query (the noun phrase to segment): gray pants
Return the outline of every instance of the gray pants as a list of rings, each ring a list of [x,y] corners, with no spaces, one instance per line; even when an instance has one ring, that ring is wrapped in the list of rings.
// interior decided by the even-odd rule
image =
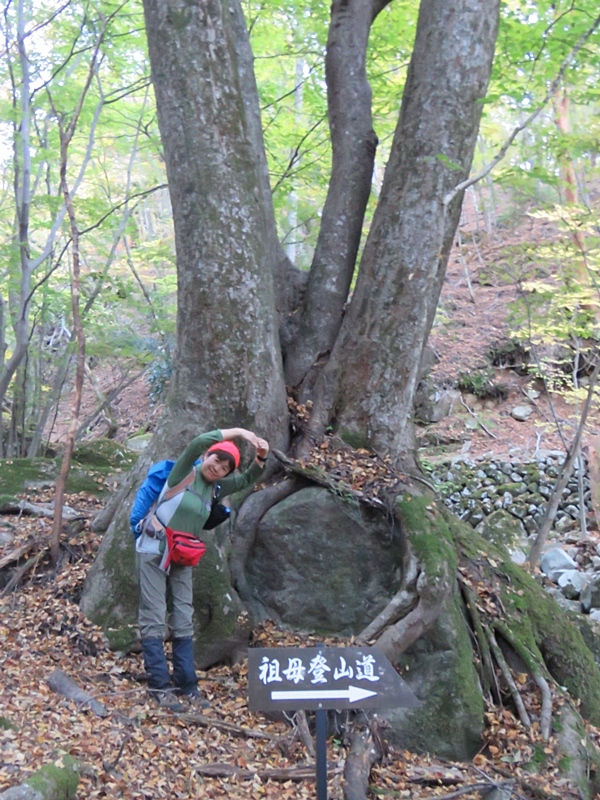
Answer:
[[[192,567],[172,565],[168,575],[158,567],[162,556],[136,552],[136,562],[139,587],[139,608],[138,619],[141,639],[156,638],[165,640],[168,626],[169,632],[176,638],[181,639],[193,636],[193,608]]]

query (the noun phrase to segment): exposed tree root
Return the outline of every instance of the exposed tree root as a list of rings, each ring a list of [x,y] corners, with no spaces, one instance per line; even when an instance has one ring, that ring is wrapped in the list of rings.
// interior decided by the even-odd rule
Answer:
[[[483,690],[490,700],[494,699],[496,703],[501,704],[501,695],[498,685],[491,652],[477,606],[475,594],[458,572],[457,577],[464,601],[465,606],[471,623],[471,627],[480,658],[480,664],[478,669]]]
[[[542,700],[541,704],[540,725],[542,738],[546,741],[550,738],[552,727],[552,695],[550,687],[546,679],[542,674],[538,664],[534,657],[522,647],[512,634],[507,625],[497,620],[494,623],[494,627],[503,637],[513,649],[522,659],[531,673],[536,683],[540,689]]]
[[[243,504],[237,516],[232,534],[232,554],[229,565],[233,584],[237,590],[242,601],[249,604],[254,600],[245,575],[245,564],[255,541],[260,521],[269,509],[292,494],[300,488],[298,482],[292,478],[287,478],[281,482],[268,486],[261,491],[251,494]]]
[[[525,707],[519,691],[513,678],[511,671],[497,642],[493,632],[490,628],[486,626],[485,631],[490,647],[491,651],[506,682],[517,711],[520,720],[524,727],[529,730],[531,727],[531,721]]]
[[[356,638],[354,642],[358,645],[364,644],[377,637],[385,627],[397,621],[399,617],[404,616],[414,607],[417,602],[416,586],[418,575],[418,565],[416,559],[411,554],[401,588],[388,604]]]
[[[314,739],[310,731],[305,710],[300,710],[294,713],[294,723],[299,736],[310,758],[314,760],[316,755]]]
[[[367,800],[369,785],[369,779],[371,768],[382,756],[382,749],[372,724],[355,727],[350,733],[350,748],[346,760],[343,778],[343,794],[344,800]]]
[[[377,645],[390,660],[394,660],[434,625],[443,609],[452,588],[452,583],[446,573],[430,579],[425,572],[421,572],[417,580],[416,588],[419,600],[416,607],[403,618],[385,630],[377,640]]]

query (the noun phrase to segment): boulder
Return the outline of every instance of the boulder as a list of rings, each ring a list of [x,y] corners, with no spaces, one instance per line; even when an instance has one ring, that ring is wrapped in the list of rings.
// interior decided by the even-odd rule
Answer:
[[[403,551],[401,534],[392,520],[348,500],[338,497],[322,487],[308,487],[295,493],[269,510],[260,523],[260,533],[247,565],[247,580],[252,592],[267,609],[288,625],[334,633],[357,634],[384,608],[395,593],[401,574]]]
[[[526,421],[530,417],[533,412],[533,408],[528,405],[523,405],[515,407],[511,411],[511,416],[515,419],[519,421]]]
[[[517,518],[507,511],[502,509],[497,509],[492,513],[479,525],[477,529],[485,539],[497,545],[509,548],[519,545],[522,540],[525,536],[525,529],[522,522]]]
[[[591,576],[576,569],[570,569],[562,572],[558,579],[558,584],[563,595],[568,599],[577,599],[591,578]]]
[[[540,567],[543,573],[552,581],[556,583],[562,572],[566,570],[576,570],[578,566],[574,559],[569,556],[562,548],[554,548],[543,553],[540,560]]]
[[[600,576],[596,575],[591,577],[581,594],[580,598],[583,611],[587,613],[593,608],[600,608]]]

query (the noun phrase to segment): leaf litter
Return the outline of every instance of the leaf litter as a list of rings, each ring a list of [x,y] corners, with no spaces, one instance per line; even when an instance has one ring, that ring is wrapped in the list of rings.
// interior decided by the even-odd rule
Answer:
[[[46,556],[12,593],[0,599],[1,676],[0,713],[0,791],[23,782],[33,772],[67,752],[85,765],[77,795],[81,798],[124,798],[128,800],[168,798],[315,798],[315,766],[295,728],[285,716],[248,712],[246,700],[246,662],[199,672],[200,686],[211,703],[200,724],[193,714],[173,715],[147,702],[141,654],[111,652],[103,632],[83,616],[77,604],[87,572],[101,540],[86,524],[83,531],[65,539],[65,562],[55,575]],[[483,786],[502,785],[508,779],[516,781],[517,797],[577,799],[578,793],[559,770],[556,740],[542,742],[537,724],[526,732],[508,709],[488,709],[481,751],[470,763],[454,763],[434,757],[388,747],[381,762],[371,771],[371,797],[411,798],[479,797]],[[320,637],[284,630],[269,622],[255,628],[252,645],[267,647],[287,646],[350,645],[352,640]],[[15,538],[0,551],[0,558],[33,536],[39,551],[47,547],[51,525],[48,519],[0,517],[0,528],[10,529]],[[50,691],[47,677],[58,668],[111,712],[103,719]],[[336,734],[328,739],[328,797],[342,799],[346,742]],[[69,496],[68,503],[91,518],[99,501],[90,495]],[[533,720],[540,703],[533,685],[520,686]]]

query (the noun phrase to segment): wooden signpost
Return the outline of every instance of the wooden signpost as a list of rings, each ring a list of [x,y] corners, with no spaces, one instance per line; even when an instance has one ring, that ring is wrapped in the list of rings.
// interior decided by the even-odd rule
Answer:
[[[326,710],[362,708],[378,709],[394,707],[416,708],[421,704],[384,655],[374,647],[331,647],[321,646],[312,648],[251,648],[248,653],[248,703],[250,710],[316,710],[316,754],[317,800],[327,800],[326,731]]]

